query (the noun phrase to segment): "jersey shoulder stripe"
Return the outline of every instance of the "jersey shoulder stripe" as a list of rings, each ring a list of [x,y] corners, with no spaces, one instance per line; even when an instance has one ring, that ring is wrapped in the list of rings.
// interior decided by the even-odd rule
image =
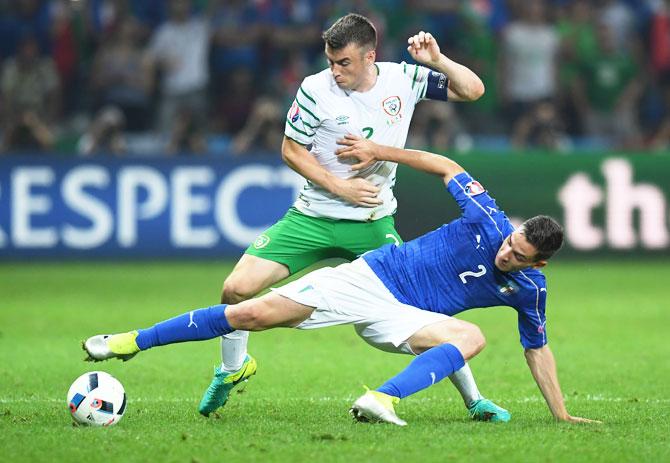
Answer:
[[[298,99],[298,96],[296,96],[296,100],[295,100],[298,106],[303,110],[310,116],[312,117],[317,124],[322,120],[318,117],[309,109]]]
[[[414,87],[417,81],[417,78],[419,69],[418,65],[415,64],[414,67],[415,65],[414,73],[412,79],[412,89],[414,89]]]
[[[305,91],[302,85],[301,85],[299,89],[300,93],[301,93],[310,101],[315,104],[316,104],[316,100]]]
[[[311,134],[304,131],[298,128],[294,125],[291,122],[287,117],[286,121],[287,125],[292,129],[295,131],[308,137],[313,137],[315,134],[315,132],[312,132]]]

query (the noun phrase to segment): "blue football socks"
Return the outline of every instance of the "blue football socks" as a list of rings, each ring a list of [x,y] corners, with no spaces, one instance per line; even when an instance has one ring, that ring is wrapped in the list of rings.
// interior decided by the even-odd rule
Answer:
[[[138,330],[136,342],[141,351],[157,346],[182,342],[212,339],[235,331],[229,324],[225,314],[226,304],[221,304],[189,312],[156,324],[152,328]]]
[[[454,372],[459,370],[464,366],[465,362],[461,353],[453,344],[443,344],[432,348],[417,356],[402,372],[385,382],[377,391],[396,397],[403,398],[422,390],[440,381]]]

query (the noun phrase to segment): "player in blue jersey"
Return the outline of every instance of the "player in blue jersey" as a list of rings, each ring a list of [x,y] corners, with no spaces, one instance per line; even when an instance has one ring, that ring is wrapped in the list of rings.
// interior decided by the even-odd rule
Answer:
[[[395,414],[394,406],[399,400],[434,384],[458,370],[485,347],[485,337],[476,325],[452,317],[457,313],[476,307],[509,306],[517,310],[520,338],[531,371],[555,419],[571,422],[593,422],[569,414],[563,401],[553,355],[547,344],[545,309],[546,293],[545,277],[539,270],[562,245],[563,233],[560,225],[547,216],[533,217],[516,230],[484,188],[457,164],[448,158],[429,153],[382,146],[356,136],[346,136],[338,155],[359,159],[354,169],[362,169],[370,163],[380,160],[402,163],[423,171],[442,176],[449,192],[459,204],[462,214],[459,218],[417,239],[398,246],[388,245],[370,252],[350,263],[319,269],[264,296],[232,305],[223,304],[188,312],[145,329],[112,335],[96,335],[85,341],[84,346],[91,360],[126,359],[152,347],[180,342],[209,339],[240,329],[258,331],[278,327],[309,329],[351,323],[366,342],[380,349],[417,355],[405,369],[375,390],[368,391],[353,404],[351,411],[357,420],[387,422],[402,426],[407,424]]]

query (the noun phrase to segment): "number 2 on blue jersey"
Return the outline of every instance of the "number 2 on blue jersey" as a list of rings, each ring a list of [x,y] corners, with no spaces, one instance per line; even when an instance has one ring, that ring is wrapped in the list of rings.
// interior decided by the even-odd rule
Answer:
[[[486,267],[483,265],[479,264],[478,266],[479,272],[470,271],[466,271],[459,274],[459,276],[463,284],[467,284],[467,282],[466,277],[470,276],[475,278],[479,278],[487,273]]]

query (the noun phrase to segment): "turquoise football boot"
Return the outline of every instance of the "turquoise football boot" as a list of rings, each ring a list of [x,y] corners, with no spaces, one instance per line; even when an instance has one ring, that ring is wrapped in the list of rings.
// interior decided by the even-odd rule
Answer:
[[[488,399],[480,399],[472,402],[468,408],[470,416],[473,420],[479,421],[502,422],[508,422],[511,418],[511,414],[506,410],[498,406]]]
[[[257,363],[255,359],[248,354],[241,368],[235,372],[229,372],[223,371],[217,366],[214,371],[214,376],[199,405],[199,413],[206,417],[213,412],[227,403],[230,393],[235,386],[255,374],[257,370]]]

